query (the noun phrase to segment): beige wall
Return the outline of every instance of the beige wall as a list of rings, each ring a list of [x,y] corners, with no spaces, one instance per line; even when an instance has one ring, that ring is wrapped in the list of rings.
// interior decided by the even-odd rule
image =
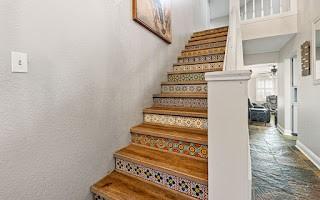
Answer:
[[[152,104],[152,94],[160,91],[160,81],[165,80],[165,73],[170,65],[176,61],[176,57],[193,30],[200,30],[208,24],[206,1],[194,0],[172,0],[173,28],[173,45],[168,45],[132,20],[131,15],[131,0],[68,0],[28,0],[22,1],[2,0],[0,4],[0,154],[0,199],[49,200],[87,200],[92,199],[88,187],[114,167],[113,152],[130,142],[129,127],[142,122],[142,108]],[[29,74],[12,74],[10,64],[10,51],[26,52],[29,56]]]
[[[319,134],[320,126],[319,122],[320,116],[320,107],[319,103],[320,95],[320,85],[314,85],[312,76],[303,77],[300,75],[298,94],[298,128],[299,135],[298,137],[299,141],[312,151],[315,155],[320,156],[320,147],[319,143],[320,139],[320,132]],[[298,1],[299,16],[298,17],[298,30],[299,34],[294,38],[281,50],[280,54],[280,58],[283,63],[287,59],[296,54],[298,55],[299,68],[301,66],[300,45],[305,41],[311,41],[312,37],[312,23],[315,18],[320,16],[320,12],[318,8],[320,7],[320,1],[316,0],[306,0],[302,1]],[[280,116],[283,118],[284,116]]]

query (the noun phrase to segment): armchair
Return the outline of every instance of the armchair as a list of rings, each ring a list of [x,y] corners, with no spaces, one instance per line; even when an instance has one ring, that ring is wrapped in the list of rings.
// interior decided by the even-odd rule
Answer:
[[[252,104],[249,98],[248,100],[248,106],[249,120],[252,121],[260,122],[264,122],[265,124],[270,123],[271,116],[270,114],[270,110],[267,108],[263,106],[260,106],[256,104]]]

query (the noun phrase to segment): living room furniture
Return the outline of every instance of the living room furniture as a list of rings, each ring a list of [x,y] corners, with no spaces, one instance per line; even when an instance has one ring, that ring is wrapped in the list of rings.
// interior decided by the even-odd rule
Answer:
[[[270,109],[266,108],[265,106],[259,105],[252,103],[251,102],[249,98],[248,100],[248,105],[249,119],[250,121],[261,122],[266,123],[264,124],[270,123],[271,116]]]

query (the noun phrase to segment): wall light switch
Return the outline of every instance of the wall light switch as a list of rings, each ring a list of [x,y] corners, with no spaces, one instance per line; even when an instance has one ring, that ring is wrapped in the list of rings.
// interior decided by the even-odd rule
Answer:
[[[12,72],[17,73],[27,73],[28,71],[28,57],[26,53],[14,52],[12,52],[11,55],[12,68]]]

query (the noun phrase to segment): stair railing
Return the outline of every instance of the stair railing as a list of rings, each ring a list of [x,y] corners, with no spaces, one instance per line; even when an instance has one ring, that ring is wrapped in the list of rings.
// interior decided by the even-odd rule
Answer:
[[[239,0],[230,0],[229,29],[227,41],[227,46],[226,50],[224,66],[224,70],[234,70],[241,69],[243,66],[243,54],[242,37],[240,23],[240,11],[239,6],[240,8]]]
[[[240,4],[239,0],[230,0],[229,29],[224,64],[224,71],[218,72],[210,72],[205,75],[208,82],[208,157],[209,175],[208,180],[209,200],[251,200],[251,163],[249,143],[248,116],[248,81],[251,76],[251,71],[247,70],[241,70],[243,66],[243,53],[240,22]]]

